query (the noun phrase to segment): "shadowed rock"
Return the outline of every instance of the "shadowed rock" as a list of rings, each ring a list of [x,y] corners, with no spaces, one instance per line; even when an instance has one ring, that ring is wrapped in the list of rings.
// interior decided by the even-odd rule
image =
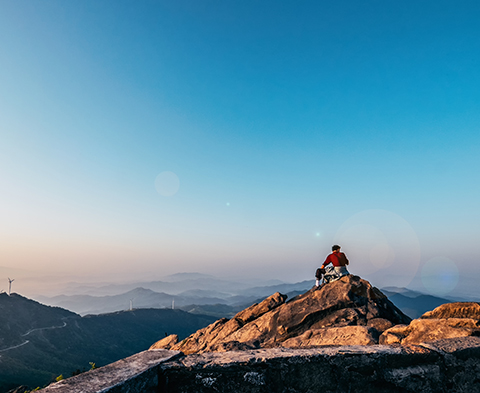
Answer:
[[[203,329],[200,330],[181,342],[169,347],[169,349],[179,350],[186,354],[207,352],[279,347],[281,346],[296,347],[330,345],[366,345],[378,343],[378,337],[385,330],[396,324],[408,324],[411,320],[391,303],[385,295],[367,281],[353,275],[349,275],[319,288],[315,288],[286,302],[286,296],[276,293],[258,304],[255,304],[239,313],[231,319],[221,319]],[[163,348],[160,342],[155,344],[155,348]]]

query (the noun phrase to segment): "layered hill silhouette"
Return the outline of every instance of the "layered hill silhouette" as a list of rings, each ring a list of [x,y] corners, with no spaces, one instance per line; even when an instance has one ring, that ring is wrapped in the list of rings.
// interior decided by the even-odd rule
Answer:
[[[380,290],[399,308],[406,314],[413,319],[421,317],[425,313],[443,304],[461,301],[460,299],[448,299],[430,295],[411,290],[405,288],[387,287]]]
[[[154,344],[151,348],[165,348],[179,350],[186,354],[213,351],[220,351],[278,347],[302,347],[320,345],[348,345],[357,344],[362,345],[378,343],[380,335],[386,330],[396,325],[406,325],[412,320],[393,304],[383,293],[368,282],[355,275],[349,275],[331,283],[310,290],[287,301],[286,296],[278,292],[263,301],[240,312],[231,319],[221,319],[202,329],[180,342],[174,336],[168,337]]]
[[[128,309],[131,299],[136,308],[171,308],[173,300],[176,307],[189,312],[214,315],[218,317],[231,316],[259,299],[263,299],[275,292],[279,291],[283,293],[296,294],[305,292],[311,286],[309,281],[292,284],[280,284],[261,287],[250,287],[229,281],[232,287],[230,292],[214,290],[218,284],[221,289],[225,289],[225,282],[221,280],[207,279],[186,280],[191,289],[183,291],[178,291],[185,288],[185,282],[170,283],[158,282],[136,283],[140,285],[126,292],[111,295],[97,296],[83,294],[69,295],[61,295],[50,297],[37,295],[36,300],[49,305],[65,308],[81,315],[106,313]],[[126,288],[125,286],[109,286],[99,290],[120,290]],[[157,292],[160,288],[170,289],[171,293]],[[210,289],[203,289],[208,285]]]
[[[126,284],[102,284],[98,286],[75,283],[70,283],[63,290],[63,294],[50,297],[35,294],[34,299],[44,304],[61,307],[81,315],[109,313],[128,309],[132,300],[135,308],[171,308],[174,300],[175,307],[191,313],[209,315],[219,318],[225,317],[230,318],[253,303],[261,301],[276,292],[288,295],[289,299],[306,292],[312,287],[313,281],[309,280],[295,283],[283,283],[276,280],[249,282],[226,281],[212,276],[195,273],[184,273],[166,277],[161,281],[134,282]],[[417,318],[426,312],[442,304],[461,300],[441,298],[404,288],[392,287],[380,289],[399,309],[411,318]]]

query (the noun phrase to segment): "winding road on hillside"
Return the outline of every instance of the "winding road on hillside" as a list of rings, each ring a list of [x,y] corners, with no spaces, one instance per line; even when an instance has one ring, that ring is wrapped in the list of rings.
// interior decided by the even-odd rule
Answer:
[[[67,326],[67,324],[65,320],[64,323],[62,326],[54,326],[42,328],[35,328],[30,330],[26,333],[21,335],[23,337],[24,337],[30,334],[35,331],[45,330],[49,330],[63,328]]]
[[[13,349],[20,347],[29,343],[29,340],[26,340],[26,341],[18,345],[12,346],[8,348],[0,350],[0,352],[5,352],[10,350]],[[1,354],[0,356],[1,358]]]
[[[23,334],[21,334],[21,338],[27,336],[36,331],[49,330],[58,329],[63,328],[67,326],[67,322],[65,321],[64,321],[62,326],[53,326],[41,328],[35,328],[30,330]],[[16,345],[3,349],[0,350],[0,353],[4,352],[21,347],[29,343],[31,341],[26,339],[23,343]]]

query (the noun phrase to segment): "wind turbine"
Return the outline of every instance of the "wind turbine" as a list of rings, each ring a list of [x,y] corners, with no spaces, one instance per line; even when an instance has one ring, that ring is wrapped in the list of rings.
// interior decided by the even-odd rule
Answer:
[[[130,300],[130,311],[134,310],[133,309],[133,302],[134,298],[133,298],[131,299]]]
[[[15,282],[15,279],[12,279],[8,278],[9,284],[9,290],[8,294],[10,297],[11,291],[11,285],[14,280]]]

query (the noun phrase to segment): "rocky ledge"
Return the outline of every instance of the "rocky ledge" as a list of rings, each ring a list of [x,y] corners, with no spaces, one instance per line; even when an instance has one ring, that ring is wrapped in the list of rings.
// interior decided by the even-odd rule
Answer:
[[[277,348],[222,352],[207,352],[200,354],[185,355],[177,351],[157,350],[148,350],[109,365],[51,385],[42,391],[46,393],[198,393],[272,393],[345,392],[368,393],[374,392],[471,393],[480,392],[480,337],[463,337],[442,340],[420,345],[382,345],[323,347],[295,349],[281,347]]]
[[[466,337],[436,341],[427,345],[385,345],[322,347],[302,349],[279,348],[224,352],[217,352],[188,355],[162,364],[161,391],[167,393],[200,393],[215,392],[234,393],[267,392],[290,393],[325,392],[348,392],[365,393],[390,392],[441,393],[480,392],[480,337]]]

